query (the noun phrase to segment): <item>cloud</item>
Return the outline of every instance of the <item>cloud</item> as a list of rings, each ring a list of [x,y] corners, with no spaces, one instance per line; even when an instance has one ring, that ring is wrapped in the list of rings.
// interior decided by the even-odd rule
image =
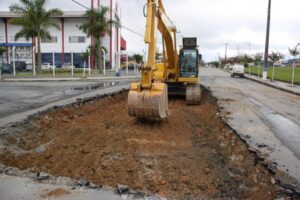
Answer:
[[[252,1],[241,0],[163,0],[167,13],[180,31],[180,36],[194,36],[198,38],[200,48],[205,60],[209,61],[217,58],[219,54],[224,55],[224,43],[229,43],[229,55],[233,55],[237,54],[238,45],[241,52],[249,52],[249,42],[251,45],[251,53],[263,52],[264,48],[267,14],[267,0],[250,0]],[[271,34],[270,39],[270,51],[279,51],[288,55],[288,47],[292,47],[300,41],[300,17],[299,13],[300,0],[272,0]],[[143,7],[147,0],[118,0],[122,11],[122,21],[123,25],[143,35],[144,34],[145,20],[143,13]],[[127,41],[129,51],[142,53],[142,50],[146,48],[142,37],[123,29],[122,33]],[[82,10],[82,8],[70,0],[49,0],[49,6],[54,7],[58,5],[61,8],[69,10]],[[12,0],[8,1],[1,0],[0,10],[6,9],[11,4]],[[90,6],[90,0],[77,0],[85,5]]]

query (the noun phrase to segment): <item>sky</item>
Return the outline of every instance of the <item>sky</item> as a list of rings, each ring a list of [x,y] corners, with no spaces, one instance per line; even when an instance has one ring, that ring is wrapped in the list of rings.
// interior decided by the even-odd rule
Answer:
[[[258,52],[263,52],[264,48],[266,29],[268,0],[169,0],[162,0],[167,14],[180,32],[177,39],[180,45],[182,37],[197,37],[201,52],[205,61],[217,60],[219,56],[224,57],[225,51],[225,43],[228,43],[228,56],[234,56],[240,53],[254,54]],[[270,39],[270,51],[278,51],[286,55],[286,59],[289,59],[288,48],[294,47],[300,40],[300,17],[299,12],[300,4],[300,0],[272,0],[271,28]],[[143,15],[143,7],[147,0],[118,0],[121,8],[122,24],[140,34],[139,35],[123,29],[122,34],[127,41],[127,48],[129,52],[142,53],[146,46],[143,41],[143,37],[145,24],[145,18]],[[49,7],[53,7],[58,6],[66,10],[84,10],[82,8],[70,0],[48,0]],[[16,0],[0,0],[0,10],[8,10],[8,6]],[[89,7],[90,5],[90,0],[76,0]]]

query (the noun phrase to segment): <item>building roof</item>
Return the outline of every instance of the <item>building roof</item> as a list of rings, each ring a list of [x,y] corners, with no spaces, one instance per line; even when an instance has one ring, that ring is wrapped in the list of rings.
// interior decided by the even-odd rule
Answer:
[[[80,18],[84,17],[85,11],[64,11],[62,16],[60,17],[65,18]],[[21,16],[19,15],[18,15],[9,11],[0,11],[0,18],[13,18]]]

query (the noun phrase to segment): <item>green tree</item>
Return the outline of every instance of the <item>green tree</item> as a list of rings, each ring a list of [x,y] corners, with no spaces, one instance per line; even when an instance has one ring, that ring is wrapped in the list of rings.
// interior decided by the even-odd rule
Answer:
[[[5,51],[5,48],[0,47],[0,56],[1,58],[4,53]]]
[[[2,58],[3,53],[4,55],[5,49],[5,48],[0,47],[0,68],[1,68],[3,63],[2,60],[3,62]],[[0,69],[0,70],[1,70],[2,69]]]
[[[272,77],[272,82],[274,79],[274,75],[275,73],[274,66],[276,62],[284,58],[284,55],[279,52],[273,52],[268,56],[271,61],[272,59],[273,64]]]
[[[257,53],[254,55],[254,59],[255,65],[257,65],[258,66],[261,62],[263,57],[263,53]]]
[[[109,11],[109,9],[110,8],[101,6],[101,10],[95,9],[86,11],[85,15],[86,17],[86,21],[78,28],[81,30],[85,33],[86,33],[88,37],[94,37],[95,39],[95,46],[91,49],[91,53],[95,56],[96,64],[99,68],[99,71],[102,72],[103,65],[102,62],[102,38],[103,38],[105,34],[110,34],[110,25],[117,25],[117,27],[119,23],[115,21],[106,19],[106,16]]]
[[[256,53],[254,56],[254,60],[255,64],[257,67],[257,76],[260,77],[260,66],[259,65],[261,64],[263,56],[263,53]]]
[[[135,59],[136,63],[141,63],[143,60],[143,56],[139,54],[134,54],[133,57]]]
[[[10,11],[14,13],[19,15],[20,17],[10,19],[10,23],[14,25],[18,25],[22,27],[20,31],[15,35],[15,41],[22,37],[23,37],[27,40],[37,38],[38,59],[37,66],[37,71],[41,71],[41,39],[49,38],[50,40],[51,36],[48,30],[50,27],[54,27],[60,30],[60,26],[50,18],[60,16],[64,13],[58,9],[52,9],[46,10],[45,8],[46,0],[19,0],[19,3],[12,4],[10,7]]]
[[[293,48],[289,48],[289,52],[292,57],[293,55],[293,65],[292,80],[292,85],[294,85],[295,68],[296,58],[300,53],[300,50],[299,52],[298,47],[300,45],[299,43]]]
[[[1,57],[4,52],[5,52],[5,48],[1,47],[0,48],[0,55]]]
[[[280,60],[283,59],[284,59],[284,55],[279,52],[273,52],[268,56],[271,61],[272,59],[273,65],[274,67],[274,63],[275,63]]]
[[[253,58],[249,55],[245,54],[243,57],[243,60],[242,58],[244,66],[249,66],[249,63],[253,62]]]

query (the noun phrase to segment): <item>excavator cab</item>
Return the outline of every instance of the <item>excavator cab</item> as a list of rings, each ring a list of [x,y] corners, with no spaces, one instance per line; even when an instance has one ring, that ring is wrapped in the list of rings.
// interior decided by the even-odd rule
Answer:
[[[179,76],[183,78],[193,78],[198,77],[198,71],[199,73],[198,66],[199,61],[198,50],[196,49],[183,49],[182,51],[181,49],[179,60],[180,58],[180,65],[179,69],[180,71]]]
[[[179,77],[182,78],[197,78],[199,70],[198,71],[199,59],[199,53],[197,47],[197,38],[183,38],[183,47],[180,51],[179,60]]]

